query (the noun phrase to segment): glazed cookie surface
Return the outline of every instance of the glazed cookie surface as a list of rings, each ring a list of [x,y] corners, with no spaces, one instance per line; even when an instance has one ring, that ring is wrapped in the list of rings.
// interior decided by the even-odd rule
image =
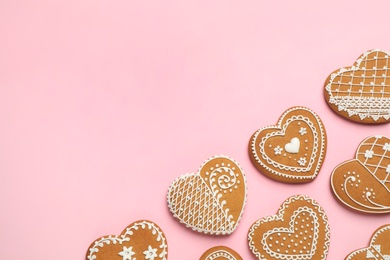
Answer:
[[[281,205],[276,215],[261,218],[252,225],[248,233],[249,248],[257,258],[262,260],[269,259],[302,259],[325,260],[329,249],[330,239],[330,232],[328,220],[324,211],[320,205],[310,197],[303,195],[297,195],[289,198]]]
[[[261,128],[253,134],[249,143],[249,152],[251,160],[255,167],[262,173],[272,179],[283,182],[292,183],[301,183],[313,181],[319,172],[325,157],[327,141],[325,129],[321,120],[312,110],[304,107],[293,107],[284,112],[276,125]]]
[[[242,257],[236,252],[230,248],[225,246],[217,246],[209,249],[205,252],[202,255],[199,260],[242,260]]]
[[[121,234],[117,236],[113,235],[105,236],[98,239],[93,242],[88,249],[86,259],[89,260],[131,260],[135,259],[158,260],[167,260],[168,254],[168,248],[167,241],[163,232],[155,223],[147,220],[141,220],[133,223],[126,227]]]
[[[358,148],[354,159],[342,163],[335,168],[331,175],[331,187],[336,198],[348,207],[361,212],[370,213],[390,213],[390,139],[383,136],[371,136],[362,141]]]
[[[242,215],[244,209],[246,198],[246,181],[244,173],[238,163],[226,156],[216,156],[206,161],[200,168],[197,173],[184,175],[173,181],[168,190],[168,206],[174,217],[193,230],[209,234],[223,235],[232,233],[236,228]]]
[[[356,250],[349,254],[344,260],[364,260],[368,259],[377,260],[386,260],[390,259],[390,225],[383,225],[376,230],[373,234],[371,238],[370,243],[368,247]]]
[[[324,91],[325,98],[329,106],[338,114],[350,120],[363,123],[380,123],[389,122],[390,118],[390,53],[382,50],[375,49],[366,52],[357,59],[353,66],[339,69],[334,72],[326,79]]]

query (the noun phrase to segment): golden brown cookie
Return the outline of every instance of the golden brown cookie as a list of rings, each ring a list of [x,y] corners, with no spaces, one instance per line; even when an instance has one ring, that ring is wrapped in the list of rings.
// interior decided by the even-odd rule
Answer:
[[[371,136],[362,141],[356,152],[355,159],[349,160],[337,166],[333,171],[331,175],[331,186],[334,194],[342,203],[348,207],[361,212],[372,213],[390,213],[390,139],[383,136]]]
[[[245,176],[240,166],[231,158],[224,156],[217,156],[206,161],[200,168],[197,173],[184,175],[175,180],[170,186],[168,192],[168,206],[174,217],[178,219],[188,227],[196,231],[203,232],[207,234],[229,234],[233,232],[237,226],[242,215],[246,199],[246,181]]]
[[[248,233],[249,248],[257,258],[263,260],[290,259],[325,260],[328,252],[330,241],[330,232],[329,225],[326,214],[320,205],[308,196],[301,195],[297,195],[289,198],[282,204],[276,215],[266,217],[258,220],[251,227]]]
[[[262,173],[270,178],[283,182],[292,183],[301,183],[313,181],[319,172],[323,162],[326,152],[326,132],[321,120],[312,110],[304,107],[293,107],[285,111],[280,118],[277,125],[264,127],[255,132],[252,136],[249,145],[249,152],[251,160],[255,167]]]
[[[147,220],[140,220],[131,224],[118,236],[111,235],[102,237],[94,241],[90,246],[87,252],[86,259],[89,260],[132,260],[136,259],[159,260],[166,260],[168,256],[168,250],[167,241],[163,232],[155,223]]]
[[[370,241],[369,247],[356,250],[349,254],[345,259],[346,260],[390,260],[390,225],[383,225],[376,230],[373,234]]]
[[[208,249],[200,258],[200,260],[242,260],[242,257],[236,252],[230,248],[225,246],[218,246]]]
[[[359,57],[351,67],[344,67],[333,72],[327,79],[325,83],[324,94],[328,105],[338,114],[350,120],[363,123],[382,123],[390,121],[390,53],[382,50],[375,49],[366,52]]]

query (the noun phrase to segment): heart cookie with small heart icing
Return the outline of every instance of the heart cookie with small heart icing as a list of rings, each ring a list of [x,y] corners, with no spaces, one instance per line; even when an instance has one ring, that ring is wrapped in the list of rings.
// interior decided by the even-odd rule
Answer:
[[[325,98],[329,106],[338,114],[350,120],[363,123],[384,123],[390,121],[390,53],[382,50],[375,49],[366,52],[359,57],[353,66],[339,69],[333,72],[326,80],[324,91]]]
[[[289,198],[282,204],[276,215],[266,217],[258,220],[251,227],[248,233],[249,248],[257,258],[261,260],[282,259],[290,259],[325,260],[329,249],[330,239],[330,232],[329,225],[326,214],[320,205],[315,201],[309,197],[304,195],[297,195]]]
[[[87,252],[86,260],[131,260],[138,259],[161,260],[166,260],[168,255],[168,248],[167,241],[163,232],[155,223],[147,220],[140,220],[131,224],[118,236],[111,235],[102,237],[94,241],[90,246]]]
[[[326,151],[326,133],[321,120],[312,110],[304,107],[294,107],[287,110],[280,118],[277,125],[264,127],[255,132],[252,136],[249,145],[249,153],[252,162],[258,170],[267,176],[273,179],[284,182],[295,183],[310,182],[316,177],[322,165]]]
[[[376,230],[373,234],[370,241],[369,247],[356,250],[349,254],[344,260],[390,260],[390,225],[383,225]]]
[[[369,137],[362,141],[357,150],[355,158],[342,163],[335,168],[331,175],[331,187],[336,198],[349,208],[362,212],[369,213],[390,213],[390,139],[386,137],[377,135]]]
[[[199,260],[243,260],[241,256],[231,248],[224,246],[216,246],[209,249],[205,252],[202,255]]]
[[[229,234],[233,232],[237,226],[242,215],[246,199],[246,183],[245,176],[240,166],[231,158],[224,156],[218,156],[207,160],[195,174],[190,174],[184,175],[173,181],[168,190],[168,206],[174,217],[178,219],[188,227],[193,230],[209,234]]]

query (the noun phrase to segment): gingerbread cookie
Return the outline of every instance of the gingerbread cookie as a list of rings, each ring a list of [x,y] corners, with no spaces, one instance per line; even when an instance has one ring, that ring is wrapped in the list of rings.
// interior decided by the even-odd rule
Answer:
[[[237,226],[242,215],[246,199],[246,181],[245,176],[240,166],[231,158],[224,156],[218,156],[207,160],[195,174],[190,174],[184,175],[175,180],[170,186],[168,192],[168,206],[174,217],[178,219],[188,227],[196,231],[203,232],[207,234],[229,234],[233,232]]]
[[[101,237],[93,242],[88,249],[86,259],[89,260],[131,260],[138,259],[161,260],[167,260],[168,250],[167,241],[163,232],[155,223],[145,220],[140,220],[131,224],[118,236],[113,235]]]
[[[325,98],[329,106],[338,114],[346,118],[357,122],[366,123],[382,123],[390,121],[390,53],[382,50],[375,49],[366,52],[359,57],[353,66],[339,69],[333,72],[326,80],[324,92]]]
[[[365,139],[359,146],[354,159],[344,162],[336,167],[331,174],[331,185],[334,195],[345,205],[357,211],[369,213],[390,213],[390,139],[383,136],[372,136]]]
[[[264,127],[255,132],[252,136],[249,145],[249,152],[251,160],[255,167],[262,173],[271,178],[282,182],[295,183],[301,183],[313,181],[317,175],[322,165],[326,152],[326,132],[321,120],[312,110],[304,107],[294,107],[287,110],[280,118],[277,125]]]
[[[243,260],[241,256],[236,252],[230,248],[225,246],[218,246],[208,249],[200,258],[200,260]]]
[[[364,260],[368,259],[375,260],[390,260],[390,225],[383,225],[376,230],[372,236],[370,242],[369,247],[356,250],[349,254],[344,260]]]
[[[297,195],[289,198],[282,204],[276,215],[265,217],[255,222],[251,227],[248,234],[249,248],[257,258],[262,260],[281,259],[301,259],[322,260],[326,259],[329,247],[330,239],[330,234],[329,225],[326,214],[320,205],[315,201],[309,197],[302,195]]]

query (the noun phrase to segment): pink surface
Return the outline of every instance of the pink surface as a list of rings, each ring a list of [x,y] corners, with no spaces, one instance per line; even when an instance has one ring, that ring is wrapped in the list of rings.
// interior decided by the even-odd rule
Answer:
[[[2,0],[0,4],[0,206],[0,254],[2,259],[31,259],[82,260],[90,243],[100,236],[120,233],[125,226],[138,219],[152,219],[165,231],[169,246],[169,259],[197,259],[208,248],[220,244],[232,247],[246,259],[254,259],[247,245],[246,235],[251,224],[261,217],[274,214],[285,199],[293,194],[306,194],[318,201],[327,212],[331,227],[331,243],[328,259],[342,259],[352,250],[366,246],[372,233],[377,227],[390,222],[390,215],[363,215],[344,208],[332,196],[329,183],[330,173],[336,165],[353,157],[358,144],[367,136],[381,134],[389,136],[390,125],[360,125],[342,119],[330,110],[323,98],[323,84],[327,76],[337,68],[350,65],[363,52],[373,48],[390,49],[389,18],[390,1],[294,1],[279,3],[275,1],[128,1],[86,0],[52,1]],[[168,186],[177,176],[194,171],[209,157],[221,154],[230,156],[239,162],[246,174],[248,185],[248,198],[242,221],[231,236],[206,236],[187,229],[173,218],[167,207],[166,196]],[[251,163],[247,151],[247,144],[252,133],[262,126],[275,124],[280,115],[288,108],[297,105],[310,107],[323,119],[328,135],[328,151],[322,170],[314,182],[301,185],[290,185],[272,181],[258,172]]]

